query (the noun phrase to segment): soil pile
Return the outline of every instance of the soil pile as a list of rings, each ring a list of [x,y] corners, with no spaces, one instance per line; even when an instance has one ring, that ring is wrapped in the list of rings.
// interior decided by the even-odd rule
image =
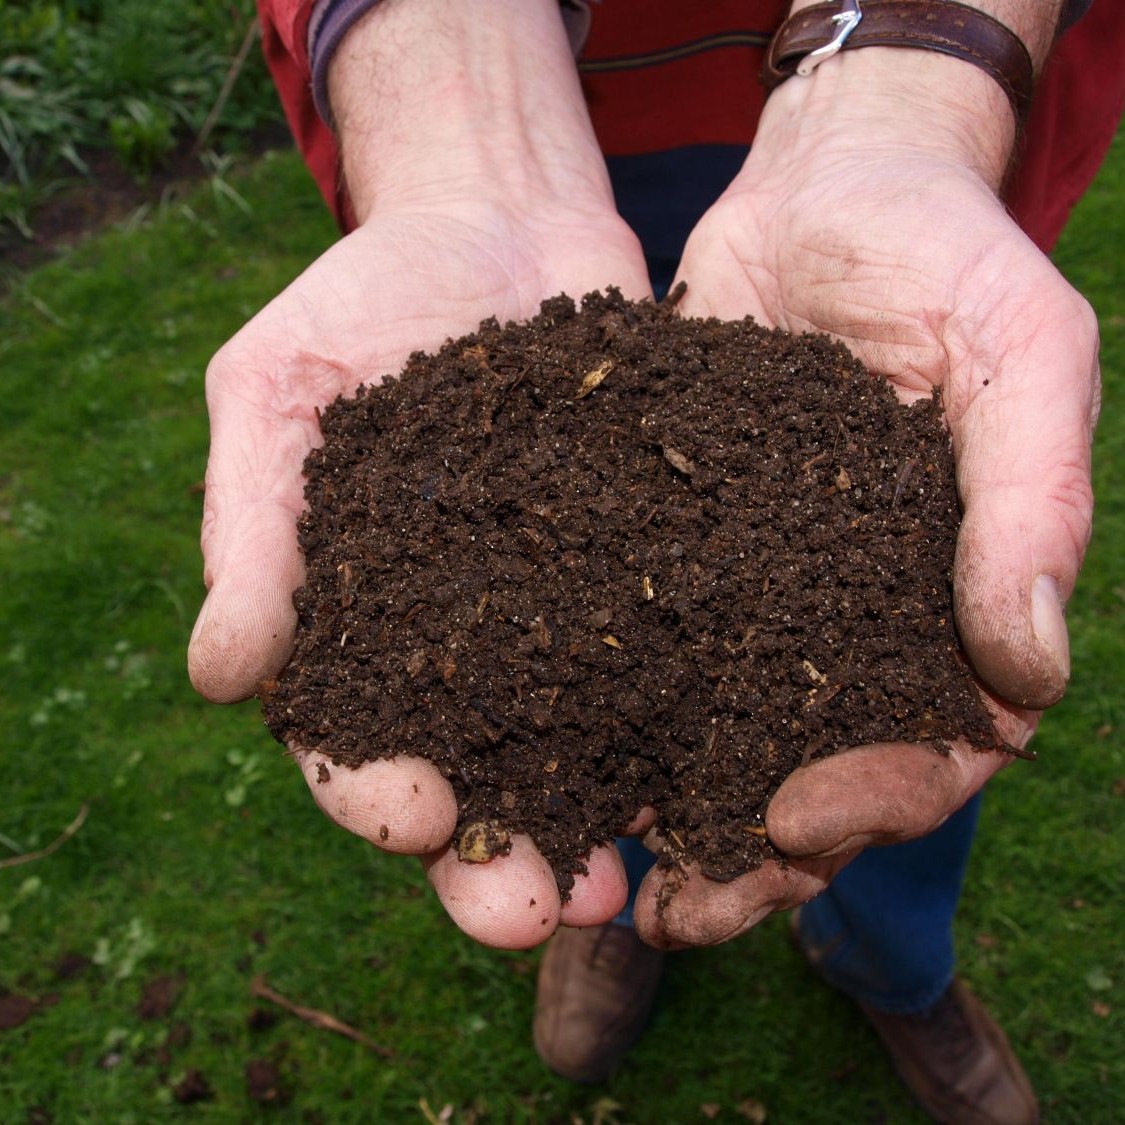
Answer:
[[[952,621],[950,574],[959,516],[948,437],[936,401],[902,407],[888,386],[824,337],[796,337],[755,325],[680,318],[669,305],[633,304],[612,291],[574,301],[555,297],[527,324],[484,323],[477,333],[412,357],[401,377],[334,403],[321,417],[325,444],[306,461],[308,510],[299,528],[309,576],[295,596],[300,625],[291,663],[262,696],[267,724],[278,739],[350,766],[399,752],[430,758],[452,782],[460,804],[459,841],[465,858],[487,858],[513,831],[530,833],[566,892],[591,845],[607,841],[645,805],[653,805],[672,861],[695,862],[720,881],[752,869],[771,853],[762,822],[768,799],[793,768],[848,746],[883,740],[997,742],[959,648]]]

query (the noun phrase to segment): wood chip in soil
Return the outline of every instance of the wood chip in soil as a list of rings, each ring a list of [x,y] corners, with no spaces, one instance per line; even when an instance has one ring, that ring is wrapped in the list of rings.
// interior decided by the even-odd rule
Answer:
[[[693,863],[718,881],[738,877],[774,854],[762,828],[767,802],[787,775],[812,759],[875,741],[941,742],[963,737],[983,748],[998,742],[954,632],[950,575],[959,516],[950,445],[937,398],[902,407],[890,386],[825,337],[788,335],[753,323],[681,318],[669,304],[631,303],[613,292],[552,299],[526,324],[485,322],[478,332],[411,358],[401,376],[336,401],[321,414],[324,443],[305,462],[307,511],[298,526],[308,577],[296,595],[297,643],[286,669],[261,692],[266,723],[279,740],[348,767],[400,753],[429,758],[451,782],[459,802],[458,846],[504,851],[511,833],[528,833],[550,863],[565,897],[592,846],[610,841],[644,805],[655,808],[669,863]]]

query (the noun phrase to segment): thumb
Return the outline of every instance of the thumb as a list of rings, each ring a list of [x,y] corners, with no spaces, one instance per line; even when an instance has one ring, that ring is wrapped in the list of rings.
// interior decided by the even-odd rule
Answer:
[[[257,399],[252,371],[244,367],[235,373],[221,352],[208,374],[208,399],[212,436],[207,475],[201,544],[204,558],[204,578],[209,591],[193,630],[188,653],[189,675],[196,689],[212,702],[233,702],[254,695],[262,681],[277,675],[291,650],[297,621],[291,595],[304,579],[304,562],[297,543],[296,522],[303,505],[302,465],[307,452],[320,440],[314,407],[265,408]]]
[[[1070,669],[1064,606],[1073,589],[1090,535],[1093,501],[1090,480],[1090,449],[1098,398],[1097,325],[1090,307],[1049,267],[1052,277],[1037,269],[1028,280],[1038,288],[1005,323],[1003,357],[986,379],[974,373],[972,385],[961,388],[968,405],[949,413],[964,511],[954,565],[954,607],[962,640],[980,678],[1007,702],[1039,710],[1058,701],[1065,691]]]
[[[284,506],[267,502],[254,505],[230,505],[212,521],[225,542],[220,562],[206,564],[214,579],[193,629],[188,652],[188,671],[195,689],[214,703],[230,703],[255,695],[261,682],[278,674],[292,646],[296,622],[291,593],[303,582],[303,564],[296,544],[295,513]],[[205,550],[205,557],[221,552]]]

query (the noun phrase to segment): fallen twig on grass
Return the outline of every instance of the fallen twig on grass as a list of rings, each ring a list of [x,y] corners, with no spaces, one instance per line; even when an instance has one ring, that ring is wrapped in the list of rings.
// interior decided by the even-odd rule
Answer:
[[[260,26],[257,17],[251,19],[239,49],[232,61],[216,99],[192,147],[191,153],[193,157],[199,155],[215,127],[245,63],[253,44],[260,32]]]
[[[269,1001],[281,1007],[315,1027],[337,1033],[363,1045],[382,1057],[387,1058],[397,1057],[397,1052],[390,1048],[377,1044],[361,1032],[344,1023],[328,1013],[294,1003],[279,993],[267,984],[263,975],[259,974],[254,977],[251,983],[251,991],[252,995]]]
[[[6,869],[48,857],[79,831],[87,818],[89,811],[89,801],[83,804],[74,820],[57,838],[44,848],[5,859],[0,861],[0,869]]]

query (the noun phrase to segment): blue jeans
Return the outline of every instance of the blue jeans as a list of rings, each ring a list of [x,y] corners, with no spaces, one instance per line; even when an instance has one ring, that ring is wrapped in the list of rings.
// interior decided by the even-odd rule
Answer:
[[[886,1012],[918,1012],[931,1007],[952,981],[955,963],[952,925],[982,801],[979,793],[934,833],[906,844],[867,849],[837,876],[825,891],[800,909],[799,941],[805,954],[827,981],[857,1000]],[[654,856],[635,838],[617,840],[629,881],[629,902],[614,922],[632,926],[634,900],[641,880],[654,863]]]
[[[801,910],[799,939],[804,952],[830,983],[857,1000],[887,1012],[917,1012],[932,1006],[952,981],[955,961],[952,925],[981,805],[979,794],[930,836],[905,844],[866,850],[836,877],[825,891]],[[644,245],[656,297],[663,297],[670,285],[686,239],[701,214],[724,189],[745,158],[746,150],[737,146],[698,146],[688,149],[607,160],[618,207]],[[619,839],[618,843],[629,881],[629,902],[614,922],[632,926],[634,901],[639,883],[655,859],[636,839]]]

